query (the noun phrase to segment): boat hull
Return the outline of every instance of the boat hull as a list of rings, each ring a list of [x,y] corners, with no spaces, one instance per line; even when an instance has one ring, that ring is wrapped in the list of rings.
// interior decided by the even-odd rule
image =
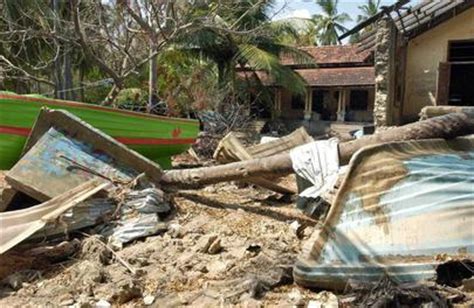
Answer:
[[[148,158],[158,163],[164,168],[169,168],[171,164],[170,156],[183,152],[194,142],[199,130],[199,121],[184,119],[170,118],[116,109],[89,104],[32,97],[10,94],[0,94],[0,169],[4,170],[9,169],[18,161],[27,138],[34,123],[42,107],[67,110],[83,120]]]

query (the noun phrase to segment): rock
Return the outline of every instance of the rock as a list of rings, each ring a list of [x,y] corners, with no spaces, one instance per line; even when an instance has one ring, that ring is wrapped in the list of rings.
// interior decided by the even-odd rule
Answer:
[[[297,234],[298,229],[301,227],[301,224],[296,220],[294,221],[290,224],[290,229],[295,233],[293,234]]]
[[[209,273],[215,275],[224,272],[227,268],[227,263],[219,260],[215,260],[215,261],[210,262],[206,267]]]
[[[148,295],[143,298],[144,305],[148,306],[152,304],[153,304],[154,300],[155,300],[155,296],[149,295]]]
[[[338,300],[336,296],[332,293],[327,291],[322,291],[316,295],[314,299],[309,301],[307,307],[308,308],[338,308],[339,306]]]
[[[207,251],[210,254],[215,254],[219,253],[222,249],[221,243],[220,239],[217,238],[216,240],[212,242]]]
[[[8,276],[2,281],[2,283],[8,285],[14,290],[18,290],[23,287],[27,287],[31,281],[41,276],[40,272],[35,270],[22,270]]]
[[[88,261],[90,260],[84,260],[83,262],[79,263],[77,267],[74,268],[74,271],[77,285],[81,285],[85,287],[95,285],[93,284],[105,282],[106,278],[106,274],[104,270],[102,265],[98,264],[98,262]]]
[[[95,306],[97,308],[110,308],[112,305],[107,301],[103,299],[102,299],[98,301]]]
[[[204,253],[207,253],[211,245],[218,239],[217,235],[206,235],[202,237],[201,237],[198,242],[197,245],[197,251]]]
[[[183,237],[185,233],[181,225],[177,223],[172,223],[168,226],[168,230],[167,232],[170,236],[172,238],[181,238]]]
[[[462,285],[463,291],[469,292],[473,292],[474,290],[474,279],[472,276],[471,278],[465,279],[462,280]]]
[[[135,298],[140,297],[142,296],[142,292],[140,288],[136,285],[134,281],[128,280],[124,280],[120,282],[113,288],[113,294],[111,297],[112,302],[118,304],[123,304]]]
[[[75,303],[74,299],[70,298],[65,300],[64,300],[60,302],[59,306],[70,306],[74,304]]]
[[[295,288],[294,288],[288,295],[289,302],[294,305],[298,306],[303,304],[303,297],[299,289]]]

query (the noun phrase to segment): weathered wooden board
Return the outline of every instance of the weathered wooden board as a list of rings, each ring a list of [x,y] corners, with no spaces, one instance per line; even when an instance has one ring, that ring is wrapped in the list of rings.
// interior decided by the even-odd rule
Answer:
[[[223,138],[219,144],[214,154],[214,158],[221,163],[225,163],[248,160],[256,158],[262,158],[286,152],[297,146],[313,141],[312,137],[307,133],[305,129],[301,127],[290,134],[276,140],[246,148],[242,144],[234,134],[230,133]],[[274,180],[268,179],[261,177],[254,177],[246,180],[245,182],[252,183],[279,193],[286,194],[294,194],[296,191],[274,183]]]
[[[48,223],[52,222],[63,213],[70,209],[111,184],[104,181],[92,180],[80,185],[44,203],[30,208],[15,211],[0,213],[0,224],[2,227],[2,232],[0,232],[0,254],[1,254],[18,244],[46,226]]]
[[[38,118],[26,145],[23,157],[6,175],[7,182],[15,189],[23,192],[40,201],[46,201],[71,189],[91,179],[100,178],[123,182],[131,181],[141,173],[146,173],[151,180],[158,182],[162,171],[159,166],[123,145],[69,113],[65,111],[42,110]]]

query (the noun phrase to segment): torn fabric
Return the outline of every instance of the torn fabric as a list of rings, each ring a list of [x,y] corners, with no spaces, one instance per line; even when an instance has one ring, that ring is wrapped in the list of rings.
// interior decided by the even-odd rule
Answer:
[[[297,175],[310,182],[312,185],[299,194],[301,197],[316,198],[326,191],[331,189],[334,185],[338,177],[339,165],[338,141],[335,137],[328,140],[315,141],[295,148],[290,151],[290,155],[294,171]]]

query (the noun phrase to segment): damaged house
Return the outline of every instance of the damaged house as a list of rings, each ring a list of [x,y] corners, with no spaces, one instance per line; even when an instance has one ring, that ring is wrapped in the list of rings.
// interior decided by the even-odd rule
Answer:
[[[359,44],[359,52],[373,51],[375,68],[375,95],[374,116],[375,124],[379,126],[394,125],[415,121],[423,107],[441,105],[464,106],[474,106],[474,41],[474,0],[442,1],[424,1],[413,7],[405,6],[408,1],[400,1],[389,7],[384,7],[381,12],[344,34],[341,39],[358,32],[362,35]]]
[[[291,59],[283,58],[282,62],[300,75],[306,84],[306,93],[302,95],[295,95],[280,85],[275,84],[264,72],[255,72],[263,85],[271,88],[274,94],[272,110],[266,114],[292,124],[303,125],[313,134],[323,133],[329,129],[347,131],[371,124],[378,126],[398,125],[418,120],[421,109],[426,106],[446,105],[461,106],[474,106],[474,50],[474,0],[440,1],[424,1],[414,6],[407,5],[408,0],[403,0],[387,7],[382,7],[381,12],[363,22],[341,36],[341,40],[355,34],[361,35],[358,43],[351,45],[301,47],[314,59],[315,65],[311,66],[299,64]]]
[[[303,125],[312,133],[321,133],[334,126],[353,128],[354,124],[358,126],[373,123],[373,113],[375,86],[373,55],[371,51],[359,52],[357,45],[338,45],[336,46],[309,46],[300,48],[313,58],[315,64],[311,65],[299,63],[290,57],[281,58],[282,63],[291,68],[303,79],[306,85],[306,90],[304,94],[296,94],[272,81],[266,73],[260,71],[255,74],[263,85],[270,87],[273,93],[273,104],[271,112],[266,113],[287,123]]]

